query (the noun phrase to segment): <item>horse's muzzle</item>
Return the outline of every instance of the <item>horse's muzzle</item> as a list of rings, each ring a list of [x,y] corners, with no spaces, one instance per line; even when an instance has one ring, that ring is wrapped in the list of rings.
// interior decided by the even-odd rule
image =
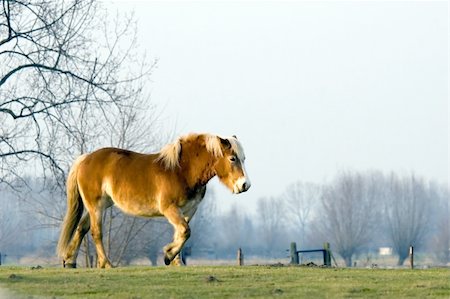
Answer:
[[[233,189],[233,193],[237,194],[245,192],[249,189],[251,185],[250,180],[249,180],[245,177],[240,177],[236,182]]]

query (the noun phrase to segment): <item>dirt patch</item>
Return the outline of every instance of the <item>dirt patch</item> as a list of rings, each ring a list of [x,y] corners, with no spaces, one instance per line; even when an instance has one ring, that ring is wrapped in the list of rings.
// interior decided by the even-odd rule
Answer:
[[[205,282],[209,283],[213,283],[222,282],[214,276],[210,275],[205,278]]]

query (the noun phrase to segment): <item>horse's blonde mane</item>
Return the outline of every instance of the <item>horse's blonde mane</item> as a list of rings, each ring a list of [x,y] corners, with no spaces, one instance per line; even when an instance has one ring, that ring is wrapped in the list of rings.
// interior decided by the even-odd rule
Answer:
[[[178,139],[173,142],[166,145],[161,149],[156,160],[154,161],[158,162],[162,162],[166,169],[173,169],[179,165],[179,156],[181,149],[181,141],[179,137]]]
[[[217,135],[207,134],[196,134],[192,133],[178,138],[173,142],[163,147],[158,154],[156,161],[161,161],[166,169],[174,169],[179,166],[179,161],[180,153],[182,149],[181,144],[182,142],[190,139],[194,139],[201,135],[203,135],[205,139],[206,148],[213,156],[218,158],[223,157],[223,154],[220,140]],[[220,138],[229,140],[233,150],[237,153],[241,160],[244,156],[242,147],[235,137],[227,137],[229,138],[220,137]]]
[[[223,157],[223,154],[221,146],[220,140],[217,136],[209,134],[205,134],[205,139],[206,147],[207,151],[214,155],[213,156],[218,158]]]

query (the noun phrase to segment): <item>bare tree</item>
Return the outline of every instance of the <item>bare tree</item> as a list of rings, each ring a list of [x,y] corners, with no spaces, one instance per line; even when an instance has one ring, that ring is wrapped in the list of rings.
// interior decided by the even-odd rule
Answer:
[[[428,211],[429,215],[426,217],[430,218],[430,230],[427,234],[425,241],[427,244],[426,249],[432,254],[434,258],[439,264],[446,265],[450,260],[450,203],[449,190],[447,185],[442,185],[436,182],[430,182],[429,187],[430,197],[433,199],[428,203],[432,205]]]
[[[389,178],[388,188],[385,194],[385,213],[389,231],[389,235],[395,251],[398,255],[398,265],[402,265],[408,256],[410,245],[419,246],[423,240],[425,234],[429,228],[429,211],[431,198],[428,187],[422,179],[418,178],[413,175],[401,178],[393,174]]]
[[[369,243],[372,237],[375,221],[379,215],[377,211],[378,206],[377,201],[377,188],[374,175],[363,175],[356,173],[345,172],[338,175],[331,184],[324,186],[321,202],[322,202],[322,210],[318,215],[320,218],[319,226],[323,237],[331,241],[336,251],[341,255],[345,262],[346,266],[352,266],[352,256]]]
[[[436,206],[432,213],[433,213],[434,225],[433,235],[430,241],[431,246],[430,247],[431,251],[434,255],[437,261],[445,266],[450,260],[450,200],[448,187],[439,186],[435,184],[432,189],[432,196],[436,198]]]
[[[45,175],[52,174],[60,184],[64,181],[65,172],[68,168],[68,161],[64,154],[71,145],[67,142],[67,138],[77,138],[77,128],[74,124],[78,124],[80,115],[89,115],[89,119],[96,119],[99,124],[114,124],[110,116],[111,109],[118,109],[123,101],[141,90],[142,85],[136,83],[150,73],[152,66],[144,60],[140,62],[133,51],[135,45],[133,18],[111,21],[106,12],[94,0],[44,1],[2,0],[0,10],[0,90],[0,120],[2,124],[0,131],[0,181],[11,185],[13,177],[21,177],[26,170],[20,165],[41,165],[38,171]],[[72,156],[81,151],[78,149],[72,149]],[[89,137],[96,138],[93,131]],[[135,72],[132,67],[137,67]]]
[[[1,188],[0,190],[2,194],[0,198],[0,207],[1,205],[0,214],[0,253],[5,254],[5,251],[11,250],[18,242],[19,238],[18,236],[24,227],[24,223],[17,214],[18,208],[18,202],[12,199],[14,193],[8,193],[5,188]]]
[[[218,245],[226,252],[221,252],[227,254],[231,253],[233,256],[238,248],[246,246],[255,238],[254,234],[249,217],[237,203],[234,203],[229,210],[221,216],[218,224],[217,231],[220,236],[217,241]]]
[[[132,15],[111,17],[95,0],[44,1],[30,1],[2,0],[0,12],[0,109],[0,120],[3,124],[0,129],[0,181],[14,187],[15,183],[34,167],[34,175],[52,178],[42,182],[42,189],[54,190],[56,197],[44,198],[34,196],[26,200],[33,203],[33,209],[46,216],[49,224],[57,225],[64,212],[64,203],[53,198],[64,197],[65,173],[76,156],[102,146],[116,146],[145,151],[155,150],[160,144],[155,108],[144,94],[145,85],[156,61],[150,61],[136,50],[136,26]],[[115,219],[122,224],[112,231],[112,216],[108,232],[114,235],[115,246],[109,245],[116,254],[116,263],[120,262],[125,250],[147,223],[123,216]],[[86,255],[90,254],[86,242]]]
[[[288,222],[292,225],[295,232],[299,231],[300,239],[300,243],[304,245],[306,232],[306,227],[312,216],[312,212],[318,203],[320,203],[321,189],[319,186],[311,183],[295,182],[287,187],[286,190],[282,196],[283,201],[286,206],[286,211]]]
[[[285,207],[280,199],[275,197],[263,197],[258,200],[257,208],[257,212],[259,217],[259,227],[260,231],[259,234],[263,242],[262,246],[265,247],[268,255],[273,255],[278,242],[284,234],[284,220]]]

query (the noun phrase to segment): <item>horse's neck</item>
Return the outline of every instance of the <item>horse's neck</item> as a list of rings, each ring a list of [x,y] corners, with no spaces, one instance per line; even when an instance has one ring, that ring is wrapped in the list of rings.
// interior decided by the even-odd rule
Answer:
[[[208,159],[204,159],[204,156],[199,156],[193,155],[188,158],[181,166],[181,170],[184,176],[189,187],[199,186],[203,186],[207,184],[210,179],[216,175],[214,168],[215,159],[208,152]]]

